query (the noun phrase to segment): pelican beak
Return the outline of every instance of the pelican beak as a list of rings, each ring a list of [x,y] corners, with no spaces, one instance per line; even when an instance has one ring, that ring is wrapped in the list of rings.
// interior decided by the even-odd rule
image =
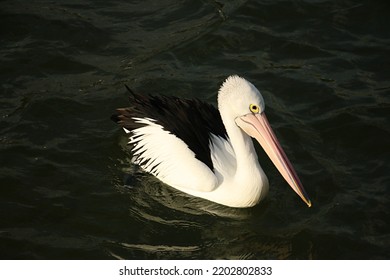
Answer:
[[[264,112],[256,114],[252,114],[252,113],[236,118],[236,124],[250,136],[256,139],[260,144],[284,178],[291,187],[310,208],[311,206],[311,202],[302,185],[292,165],[286,155],[275,135],[268,121]]]

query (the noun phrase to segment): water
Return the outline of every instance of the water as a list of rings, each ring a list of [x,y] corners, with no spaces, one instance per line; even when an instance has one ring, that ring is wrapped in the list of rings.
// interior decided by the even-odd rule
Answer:
[[[390,69],[389,5],[387,1],[198,1],[25,1],[0,1],[1,114],[0,131],[0,256],[4,259],[259,259],[386,259],[390,257],[389,141]],[[260,148],[259,157],[271,183],[269,197],[255,208],[231,209],[179,193],[132,166],[124,134],[109,118],[114,109],[128,104],[124,83],[140,92],[200,98],[214,104],[218,87],[227,76],[236,73],[248,78],[263,92],[268,117],[313,202],[313,207],[309,209],[289,187]]]

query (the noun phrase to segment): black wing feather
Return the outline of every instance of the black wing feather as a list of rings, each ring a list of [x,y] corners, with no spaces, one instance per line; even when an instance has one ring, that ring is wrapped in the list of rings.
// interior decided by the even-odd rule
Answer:
[[[198,99],[180,99],[176,97],[166,96],[156,96],[136,94],[131,89],[126,86],[131,94],[130,98],[130,107],[117,109],[115,114],[111,118],[111,119],[130,131],[146,125],[134,122],[133,118],[149,118],[153,119],[166,130],[175,135],[186,143],[190,149],[194,152],[197,159],[205,163],[211,169],[213,169],[209,147],[210,133],[227,139],[226,131],[219,113],[217,109],[212,105]],[[165,147],[162,142],[162,149]]]

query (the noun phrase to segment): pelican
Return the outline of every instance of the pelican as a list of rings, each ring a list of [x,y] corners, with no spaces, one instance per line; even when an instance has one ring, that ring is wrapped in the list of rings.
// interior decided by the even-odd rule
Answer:
[[[252,138],[257,140],[278,170],[290,186],[310,208],[311,202],[303,187],[301,182],[275,135],[264,113],[265,105],[263,97],[255,86],[244,78],[234,75],[227,78],[220,87],[218,94],[218,110],[213,106],[197,99],[180,99],[175,97],[149,96],[134,93],[126,86],[131,94],[130,99],[131,103],[130,107],[117,109],[112,119],[121,126],[129,137],[129,143],[132,147],[132,162],[139,165],[143,170],[153,175],[166,184],[185,193],[227,206],[239,208],[251,207],[257,204],[266,197],[269,187],[268,179],[258,161]]]

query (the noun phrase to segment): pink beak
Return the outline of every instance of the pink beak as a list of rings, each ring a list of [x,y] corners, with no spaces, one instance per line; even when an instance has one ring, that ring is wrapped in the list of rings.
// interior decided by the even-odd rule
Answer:
[[[301,182],[275,135],[268,121],[264,112],[257,114],[253,114],[251,113],[237,118],[236,121],[237,125],[242,129],[250,136],[256,139],[260,144],[284,178],[291,187],[310,208],[311,206],[311,202],[303,187]]]

